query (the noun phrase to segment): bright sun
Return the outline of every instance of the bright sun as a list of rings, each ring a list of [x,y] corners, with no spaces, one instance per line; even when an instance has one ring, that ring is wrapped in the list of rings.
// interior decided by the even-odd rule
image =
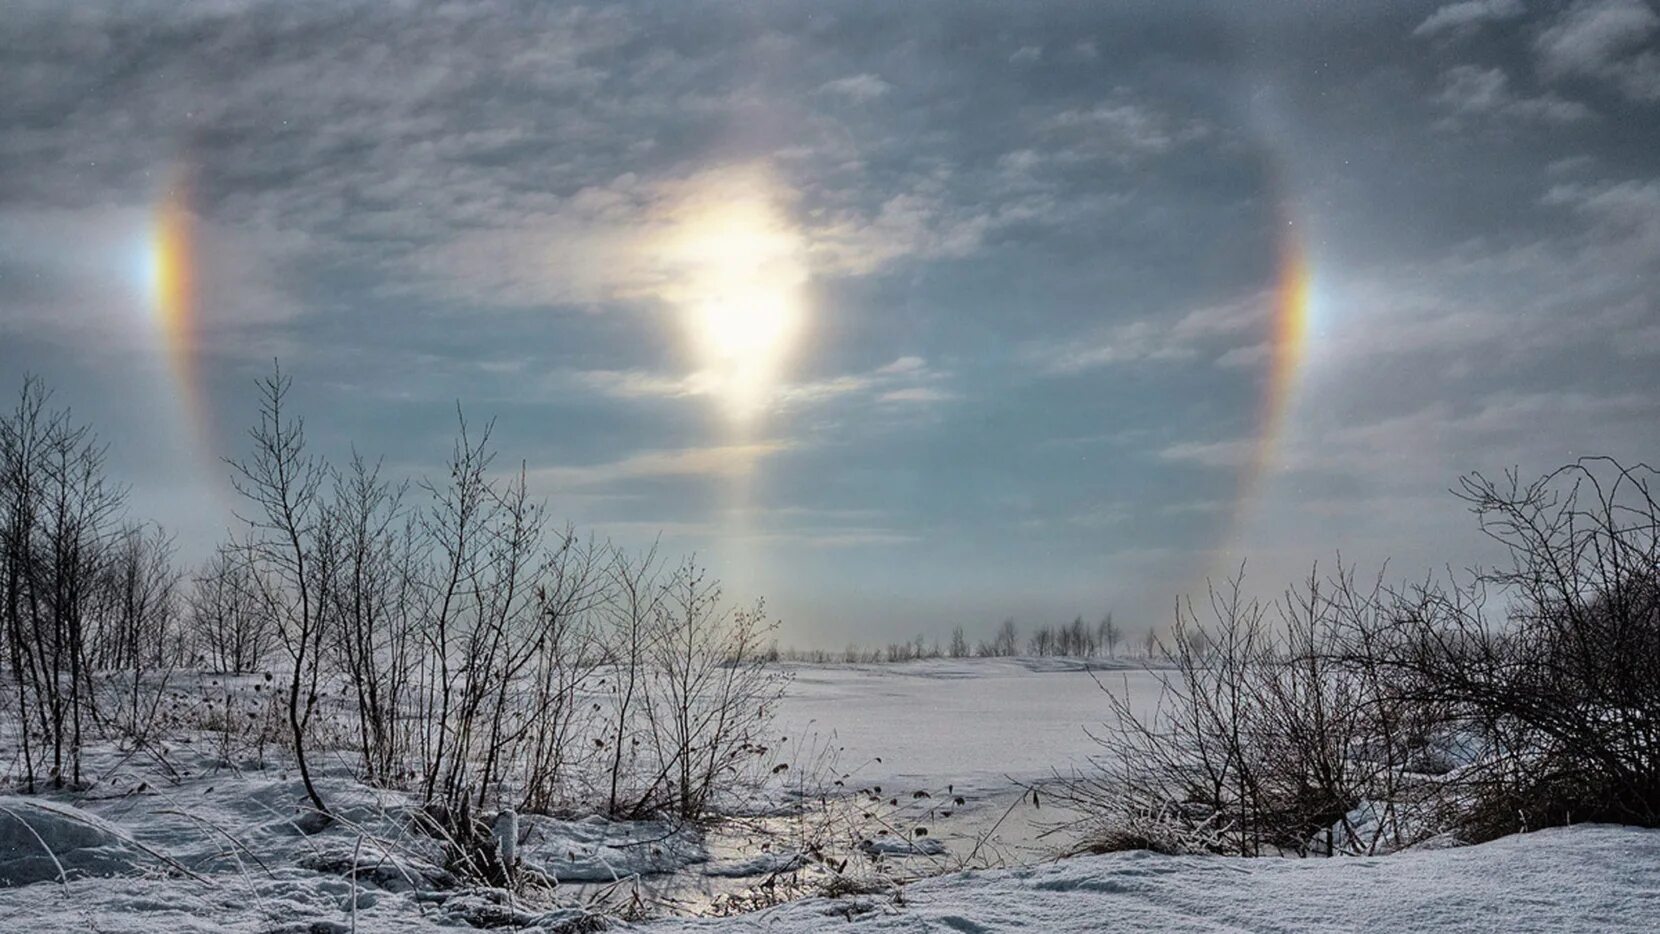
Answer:
[[[803,239],[781,208],[782,192],[765,172],[741,171],[710,176],[695,184],[673,212],[660,248],[668,280],[662,294],[678,309],[699,368],[694,378],[717,395],[731,418],[743,424],[767,406],[804,323],[806,268]]]

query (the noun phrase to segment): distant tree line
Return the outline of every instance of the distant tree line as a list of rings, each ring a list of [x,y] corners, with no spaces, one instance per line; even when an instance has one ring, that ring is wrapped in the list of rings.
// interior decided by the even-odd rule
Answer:
[[[1023,638],[1015,619],[1006,618],[993,631],[991,637],[971,643],[963,626],[956,626],[945,644],[918,635],[909,641],[872,646],[849,643],[842,651],[786,649],[773,648],[769,660],[815,663],[875,664],[937,658],[994,658],[1024,655],[1047,657],[1094,658],[1138,657],[1143,659],[1160,657],[1162,652],[1156,633],[1149,629],[1132,645],[1112,613],[1108,612],[1093,626],[1079,616],[1069,623],[1038,626]]]

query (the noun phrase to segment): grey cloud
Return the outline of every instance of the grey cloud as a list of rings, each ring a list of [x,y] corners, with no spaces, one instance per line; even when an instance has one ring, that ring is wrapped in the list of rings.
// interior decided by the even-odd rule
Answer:
[[[540,492],[556,495],[571,489],[624,484],[641,479],[667,477],[693,477],[723,479],[745,476],[755,472],[761,460],[791,449],[796,445],[790,442],[773,440],[692,448],[640,451],[616,461],[581,466],[545,466],[527,470],[527,482]]]
[[[1650,40],[1660,27],[1660,16],[1643,0],[1579,0],[1538,37],[1537,43],[1542,69],[1550,76],[1590,76],[1610,81],[1633,99],[1647,101],[1660,100],[1660,56]]]
[[[882,96],[891,90],[891,86],[876,75],[868,72],[829,81],[820,87],[821,91],[843,96],[859,102],[873,100]]]
[[[1594,115],[1586,105],[1548,93],[1532,97],[1518,95],[1511,90],[1508,77],[1502,69],[1460,64],[1442,74],[1442,87],[1436,100],[1459,114],[1533,120],[1549,123],[1569,123],[1590,118]]]
[[[1438,401],[1415,410],[1326,427],[1317,434],[1295,434],[1274,453],[1280,469],[1386,482],[1396,488],[1421,491],[1425,484],[1445,484],[1459,472],[1462,452],[1471,445],[1489,451],[1491,463],[1507,466],[1526,462],[1532,470],[1548,468],[1567,451],[1592,452],[1611,427],[1636,428],[1655,413],[1653,401],[1641,394],[1597,395],[1571,390],[1541,392],[1496,392],[1468,401]],[[1158,458],[1211,468],[1240,469],[1252,464],[1262,451],[1258,439],[1231,439],[1223,441],[1182,441],[1159,450]],[[1541,452],[1535,435],[1542,420],[1561,427],[1551,452]]]
[[[1009,58],[1010,63],[1016,65],[1032,65],[1042,60],[1044,50],[1039,46],[1028,45],[1018,49]]]
[[[1464,0],[1439,7],[1414,29],[1414,35],[1429,36],[1471,29],[1485,22],[1516,18],[1523,14],[1524,8],[1520,0]]]
[[[1660,347],[1651,54],[1653,3],[1594,3],[1550,10],[1504,2],[1290,5],[921,3],[907,4],[624,5],[584,8],[505,2],[436,6],[276,4],[15,7],[0,40],[0,370],[42,369],[99,423],[155,437],[153,323],[135,302],[129,255],[171,170],[189,168],[204,242],[204,377],[227,438],[246,413],[249,359],[280,353],[307,393],[320,445],[360,444],[419,469],[442,450],[455,399],[500,418],[501,435],[576,518],[640,533],[666,527],[692,548],[733,533],[710,500],[753,477],[752,532],[783,548],[837,541],[763,585],[805,621],[845,633],[845,606],[811,599],[846,579],[871,580],[874,607],[914,597],[896,617],[919,628],[985,611],[962,593],[965,576],[1009,606],[1101,605],[1113,593],[1153,614],[1213,551],[1242,466],[1254,455],[1284,221],[1294,215],[1312,259],[1318,307],[1285,444],[1290,498],[1240,545],[1299,554],[1350,530],[1417,562],[1457,556],[1421,506],[1461,470],[1582,449],[1653,446],[1652,368]],[[746,170],[767,179],[798,244],[813,312],[750,449],[731,441],[671,307],[676,284],[651,249],[688,187]],[[181,455],[145,438],[134,511],[159,503]],[[1157,576],[1107,557],[1129,544],[1161,559]],[[1300,524],[1304,505],[1370,525]]]
[[[950,375],[932,367],[922,358],[910,354],[869,370],[785,383],[777,388],[769,407],[780,411],[797,410],[839,400],[860,398],[882,402],[936,403],[956,399],[957,393],[947,387]],[[710,374],[698,370],[684,375],[640,370],[594,370],[575,373],[573,379],[580,386],[603,395],[626,400],[698,399],[719,392],[719,382]]]
[[[1175,119],[1140,104],[1120,93],[1112,98],[1087,108],[1068,110],[1054,116],[1049,123],[1052,132],[1078,154],[1126,159],[1163,153],[1179,145],[1205,138],[1209,130],[1202,122]]]
[[[1146,361],[1182,361],[1199,359],[1205,352],[1219,350],[1227,366],[1242,363],[1246,354],[1259,358],[1261,342],[1272,311],[1274,298],[1272,291],[1253,290],[1251,294],[1230,302],[1200,308],[1172,317],[1151,318],[1120,323],[1103,333],[1068,341],[1027,347],[1026,356],[1042,372],[1058,375],[1071,375],[1107,365]]]
[[[1602,236],[1612,242],[1630,242],[1636,240],[1634,255],[1660,255],[1660,178],[1596,184],[1570,184],[1553,186],[1544,194],[1544,204],[1566,206],[1591,219]]]

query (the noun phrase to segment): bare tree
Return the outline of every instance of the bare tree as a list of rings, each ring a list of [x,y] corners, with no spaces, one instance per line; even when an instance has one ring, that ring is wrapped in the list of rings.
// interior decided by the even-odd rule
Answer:
[[[1107,612],[1100,621],[1097,628],[1097,640],[1109,657],[1116,657],[1117,648],[1123,637],[1122,629],[1115,623],[1112,612]]]
[[[186,635],[179,623],[181,573],[173,566],[174,541],[160,526],[128,524],[113,535],[103,569],[94,654],[97,668],[121,673],[111,679],[111,683],[127,680],[116,704],[102,716],[134,742],[147,741],[164,693],[168,673],[186,662]],[[155,683],[147,686],[147,675],[157,671]]]
[[[619,816],[635,816],[649,808],[650,788],[630,793],[624,782],[628,769],[639,756],[640,710],[645,702],[649,660],[661,635],[659,624],[664,593],[660,582],[661,562],[655,546],[636,557],[615,549],[607,568],[608,597],[601,610],[605,628],[605,648],[611,701],[605,735],[595,741],[609,750],[607,813]]]
[[[49,394],[39,379],[26,376],[14,411],[0,426],[0,456],[4,457],[0,491],[4,493],[5,627],[17,695],[19,744],[26,787],[32,793],[35,788],[37,761],[33,744],[37,723],[42,736],[51,735],[53,720],[48,708],[56,701],[43,663],[51,663],[55,654],[43,643],[50,631],[43,623],[44,604],[41,541],[49,482],[46,473],[46,460],[61,422],[46,407]]]
[[[230,462],[233,486],[247,506],[245,547],[263,605],[272,613],[279,640],[291,663],[287,688],[287,716],[297,764],[305,791],[318,814],[326,818],[330,813],[313,780],[306,753],[306,730],[316,704],[329,564],[336,555],[321,493],[330,473],[326,464],[307,452],[303,421],[285,410],[292,382],[279,368],[258,383],[261,396],[259,423],[248,432],[254,448],[246,459]]]
[[[476,442],[471,438],[466,420],[458,409],[458,435],[448,465],[448,483],[421,482],[432,503],[420,519],[422,533],[431,544],[436,565],[429,572],[426,601],[422,611],[421,636],[425,646],[419,676],[423,688],[418,718],[425,726],[421,738],[425,800],[433,802],[450,756],[461,754],[451,748],[454,730],[452,709],[457,701],[458,679],[466,670],[456,671],[454,663],[465,656],[460,652],[470,634],[469,614],[476,612],[483,549],[488,536],[488,512],[493,494],[487,475],[493,457],[488,446],[492,425],[488,423]]]
[[[402,505],[407,486],[382,479],[379,465],[370,465],[354,451],[348,469],[335,479],[330,516],[339,531],[340,559],[332,567],[339,577],[329,589],[332,599],[326,608],[334,656],[354,696],[363,774],[369,781],[389,781],[404,750],[399,725],[413,676],[419,555],[412,518]]]
[[[110,554],[104,568],[104,600],[94,647],[95,664],[102,669],[138,669],[177,665],[184,661],[184,636],[178,625],[180,575],[173,565],[174,541],[160,526],[128,524],[112,535]]]
[[[1015,655],[1017,651],[1017,635],[1016,624],[1012,618],[1006,618],[1001,624],[993,640],[993,646],[994,654],[1006,657]]]
[[[0,557],[4,563],[0,580],[5,643],[16,691],[18,740],[27,791],[34,792],[36,764],[31,726],[41,697],[33,646],[32,620],[38,597],[34,588],[35,547],[43,493],[41,459],[48,440],[47,392],[37,379],[26,376],[13,411],[0,424],[0,524]]]
[[[86,721],[97,714],[91,679],[91,651],[114,520],[123,505],[124,490],[107,482],[103,470],[105,449],[86,426],[76,424],[68,410],[47,411],[48,394],[37,380],[26,379],[18,407],[4,426],[6,528],[6,602],[13,668],[17,678],[26,782],[32,787],[37,763],[28,735],[31,719],[50,747],[53,784],[80,783],[80,750]]]

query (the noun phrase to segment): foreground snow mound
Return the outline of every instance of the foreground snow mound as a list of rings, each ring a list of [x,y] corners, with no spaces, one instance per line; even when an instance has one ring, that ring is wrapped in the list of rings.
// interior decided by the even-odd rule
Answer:
[[[20,886],[42,881],[135,874],[143,855],[126,834],[104,820],[72,806],[34,798],[0,797],[0,887]]]
[[[1590,825],[1515,836],[1479,846],[1364,858],[1249,860],[1200,856],[1172,857],[1140,851],[1073,859],[1023,869],[964,873],[910,885],[901,899],[810,900],[739,918],[664,921],[648,927],[655,934],[712,930],[793,934],[857,927],[860,931],[1147,931],[1422,931],[1461,930],[1535,932],[1660,930],[1660,831]]]

